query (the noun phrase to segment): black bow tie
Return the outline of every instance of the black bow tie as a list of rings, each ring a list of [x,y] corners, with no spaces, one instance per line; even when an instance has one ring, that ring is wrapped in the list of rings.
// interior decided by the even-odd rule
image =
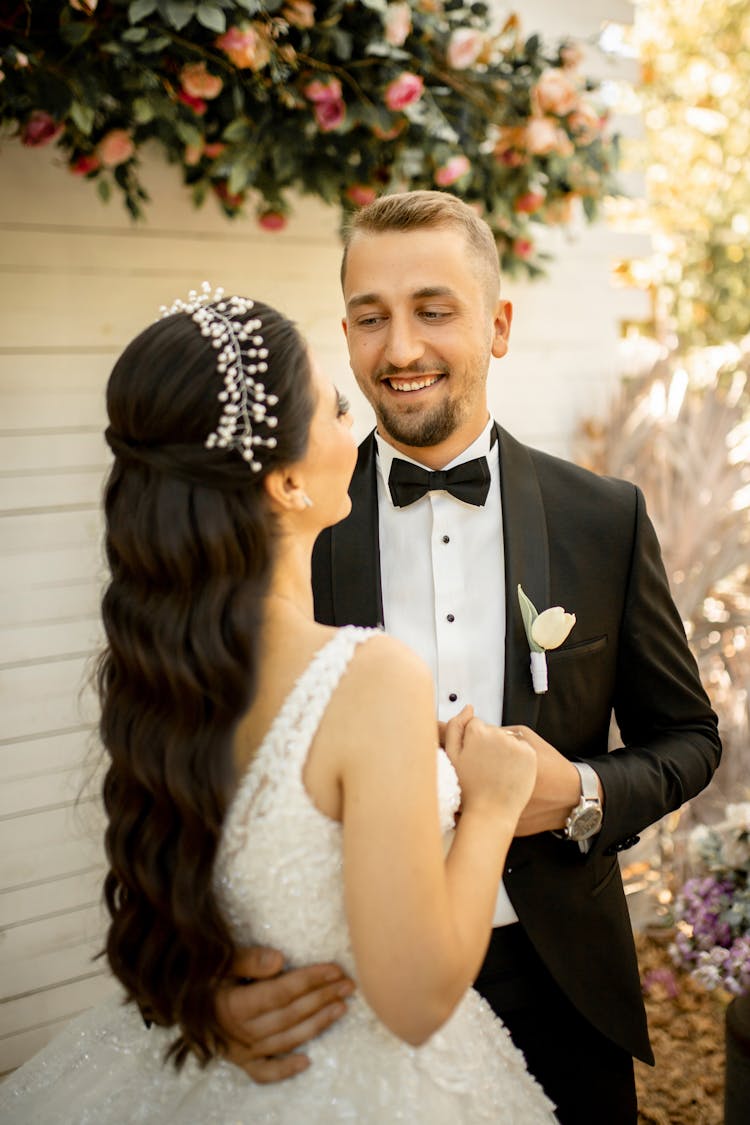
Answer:
[[[490,473],[486,457],[480,457],[446,470],[430,471],[410,462],[394,457],[390,470],[388,484],[393,504],[398,507],[408,506],[430,491],[447,491],[460,500],[476,506],[484,506],[490,488]]]

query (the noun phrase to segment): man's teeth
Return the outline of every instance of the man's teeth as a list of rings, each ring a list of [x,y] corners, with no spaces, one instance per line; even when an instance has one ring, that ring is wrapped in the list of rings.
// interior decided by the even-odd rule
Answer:
[[[393,390],[400,391],[414,391],[424,389],[432,385],[438,381],[439,376],[435,375],[412,381],[395,383],[393,380],[388,380]]]

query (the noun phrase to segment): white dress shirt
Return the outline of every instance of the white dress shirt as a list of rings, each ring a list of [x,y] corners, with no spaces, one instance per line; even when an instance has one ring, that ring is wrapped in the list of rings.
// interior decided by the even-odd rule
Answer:
[[[487,456],[491,479],[487,500],[483,508],[461,501],[445,491],[432,491],[404,509],[393,505],[387,483],[393,457],[411,461],[376,433],[378,473],[378,502],[382,595],[385,630],[416,651],[431,669],[436,687],[438,716],[444,722],[459,712],[465,704],[472,704],[476,715],[491,724],[501,724],[503,696],[505,628],[505,600],[503,536],[499,462],[497,448],[490,449],[493,425],[491,419],[480,436],[445,468],[450,468],[478,457]],[[495,926],[518,920],[501,882],[494,921]]]

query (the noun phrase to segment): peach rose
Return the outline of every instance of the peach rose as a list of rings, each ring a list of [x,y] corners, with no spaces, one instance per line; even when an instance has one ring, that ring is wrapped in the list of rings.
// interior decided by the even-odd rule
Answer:
[[[390,3],[384,15],[385,39],[392,46],[399,47],[403,45],[412,29],[411,11],[409,3]]]
[[[356,206],[365,206],[373,202],[377,195],[377,190],[370,185],[356,183],[349,186],[344,193],[347,199]]]
[[[454,184],[471,170],[471,164],[468,158],[462,153],[451,158],[437,170],[434,176],[434,180],[437,185],[441,187],[447,187]]]
[[[404,71],[386,87],[384,98],[386,106],[393,111],[399,111],[416,102],[421,98],[424,87],[423,78],[408,71]]]
[[[524,143],[528,152],[537,155],[543,155],[555,151],[558,141],[558,127],[555,121],[548,117],[538,118],[529,119],[524,132]]]
[[[183,151],[183,160],[186,165],[191,166],[197,165],[200,161],[203,154],[203,144],[188,144]]]
[[[28,147],[40,147],[54,141],[63,131],[64,125],[53,118],[46,111],[34,110],[21,129],[21,143]]]
[[[99,142],[96,148],[96,152],[102,164],[106,167],[115,167],[128,161],[133,155],[135,151],[135,146],[131,137],[126,129],[113,129],[108,132]]]
[[[303,29],[309,28],[313,26],[315,22],[315,5],[309,0],[288,0],[281,12],[282,17],[290,24],[298,28]]]
[[[571,112],[568,118],[568,126],[576,141],[580,145],[585,146],[592,143],[601,133],[601,120],[599,115],[592,105],[585,101],[581,101],[575,110]]]
[[[542,113],[552,113],[558,116],[564,116],[573,110],[578,105],[578,91],[570,76],[562,69],[554,68],[546,71],[542,74],[533,91],[532,96]]]
[[[98,0],[69,0],[70,6],[74,9],[90,15],[94,12],[97,6]]]
[[[221,78],[208,72],[205,61],[195,63],[185,64],[180,71],[180,80],[182,88],[190,97],[200,99],[211,100],[217,97],[223,88],[223,82]]]
[[[475,64],[485,45],[485,37],[480,31],[470,28],[459,28],[453,32],[450,38],[446,54],[448,65],[454,69],[466,69]]]
[[[270,59],[270,47],[265,37],[260,34],[255,25],[245,23],[241,25],[232,27],[215,40],[215,45],[221,49],[238,69],[249,69],[256,71],[266,66]]]

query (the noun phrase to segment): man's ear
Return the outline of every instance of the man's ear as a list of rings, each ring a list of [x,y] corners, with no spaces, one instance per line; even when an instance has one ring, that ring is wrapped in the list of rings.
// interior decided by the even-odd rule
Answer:
[[[511,301],[500,299],[497,303],[493,319],[493,330],[492,355],[497,358],[501,358],[507,353],[513,310]]]
[[[271,470],[263,479],[263,487],[271,503],[272,508],[279,514],[303,510],[308,506],[304,500],[305,492],[304,485],[301,475],[296,471],[294,465]]]
[[[348,343],[348,326],[347,317],[343,317],[341,323],[342,327],[345,337]]]

